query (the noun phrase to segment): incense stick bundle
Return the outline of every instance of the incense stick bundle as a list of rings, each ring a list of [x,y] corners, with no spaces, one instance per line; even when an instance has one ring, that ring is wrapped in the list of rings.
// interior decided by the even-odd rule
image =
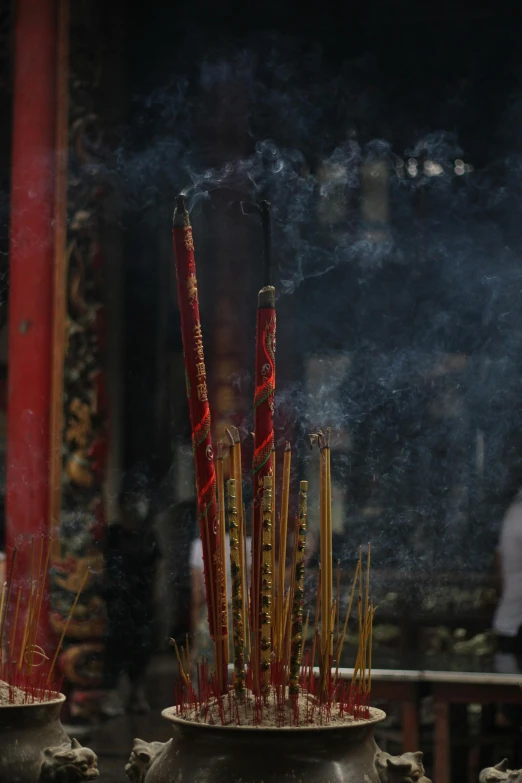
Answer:
[[[300,486],[298,512],[296,575],[296,584],[293,599],[292,626],[292,643],[290,663],[290,680],[289,693],[296,696],[299,692],[299,678],[301,663],[301,654],[303,635],[303,614],[306,536],[307,530],[307,501],[308,481],[301,481]]]
[[[228,503],[230,538],[230,554],[232,589],[232,618],[234,661],[234,686],[236,694],[240,696],[245,692],[245,663],[244,656],[245,650],[243,616],[243,580],[241,564],[241,544],[239,538],[239,526],[235,479],[228,479]]]
[[[271,558],[272,548],[272,476],[265,476],[264,481],[263,502],[262,509],[263,513],[262,526],[262,559],[261,568],[262,572],[261,593],[261,643],[260,647],[261,657],[261,678],[260,687],[261,693],[266,699],[270,689],[271,636],[271,600],[272,578],[272,562]]]
[[[52,698],[59,686],[54,676],[54,671],[63,641],[89,573],[88,568],[73,601],[52,660],[47,671],[39,669],[50,659],[43,648],[37,644],[46,587],[47,573],[51,548],[53,542],[42,535],[36,547],[34,536],[31,540],[30,574],[22,574],[22,584],[18,586],[15,600],[11,600],[15,583],[15,566],[16,553],[14,549],[8,579],[3,590],[3,604],[0,608],[2,631],[2,647],[6,647],[7,657],[0,661],[0,679],[7,687],[9,703],[31,703],[36,700],[41,701]],[[29,581],[28,587],[23,586]]]
[[[306,723],[330,721],[332,705],[337,702],[339,715],[366,716],[371,676],[371,649],[374,606],[369,597],[370,547],[364,575],[361,554],[355,573],[344,625],[341,630],[341,568],[337,563],[335,601],[332,550],[331,428],[312,436],[319,449],[320,552],[312,653],[305,652],[309,613],[303,630],[308,483],[301,481],[294,533],[289,585],[286,581],[287,542],[290,501],[291,449],[286,442],[280,480],[281,498],[276,497],[276,461],[274,428],[275,358],[275,290],[271,282],[271,240],[268,202],[255,206],[262,218],[265,255],[265,284],[259,293],[257,310],[252,478],[252,548],[250,592],[246,572],[246,520],[242,494],[241,444],[237,427],[228,427],[229,450],[220,443],[215,464],[210,439],[210,420],[203,353],[192,232],[183,199],[177,200],[174,224],[174,240],[189,403],[191,418],[210,630],[214,645],[216,667],[208,682],[206,661],[198,669],[198,696],[190,684],[188,642],[185,652],[176,650],[181,674],[181,715],[184,701],[200,716],[209,713],[209,723],[219,719],[223,725],[251,720],[254,725],[263,725],[263,716],[274,702],[275,725],[285,725],[285,721],[299,725],[300,691],[305,692]],[[358,595],[358,642],[353,680],[350,686],[337,682],[338,670],[356,591]],[[233,655],[234,669],[233,688],[229,688],[226,667],[228,659],[228,628],[225,536],[226,508],[229,516]],[[245,664],[247,635],[250,634],[250,660]],[[318,679],[314,671],[316,652],[320,670]],[[230,476],[226,473],[225,456],[230,458]],[[335,652],[336,665],[335,678],[331,675]],[[287,682],[291,699],[286,699]]]

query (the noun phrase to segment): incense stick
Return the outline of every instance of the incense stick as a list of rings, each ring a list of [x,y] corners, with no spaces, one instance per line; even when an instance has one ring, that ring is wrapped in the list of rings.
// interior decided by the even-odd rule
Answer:
[[[303,628],[302,624],[304,591],[305,555],[307,524],[307,501],[308,481],[301,481],[300,486],[298,512],[298,529],[296,573],[295,578],[295,590],[293,598],[292,633],[292,646],[290,662],[290,680],[289,693],[296,696],[299,692],[299,676],[301,664],[301,654],[303,638]]]
[[[90,568],[87,567],[83,578],[72,605],[65,624],[58,644],[45,682],[48,684],[50,680],[60,651],[71,620],[77,605],[79,599],[90,573]]]
[[[277,582],[277,587],[279,596],[284,596],[285,580],[286,553],[290,487],[291,455],[290,443],[288,441],[285,446],[283,468],[282,496],[281,503],[281,514],[279,530],[279,566]],[[282,650],[283,620],[278,601],[278,606],[276,615],[277,625],[277,653],[281,661]]]
[[[262,572],[261,595],[261,679],[260,688],[262,696],[267,698],[270,690],[271,629],[271,596],[272,578],[271,561],[272,539],[272,477],[267,475],[264,479],[262,510],[263,514],[262,525],[262,562],[261,566]]]
[[[347,628],[352,608],[357,583],[360,569],[361,569],[361,560],[359,556],[354,576],[350,597],[347,609],[341,637],[336,654],[336,672],[335,679],[337,680],[341,657]]]
[[[20,602],[22,589],[19,585],[16,605],[15,616],[12,630],[10,648],[10,652],[11,656],[14,651],[17,627]]]
[[[222,637],[222,650],[223,654],[221,660],[223,671],[223,678],[227,676],[226,672],[228,668],[229,658],[228,594],[226,567],[226,537],[225,514],[224,470],[223,463],[226,449],[226,445],[222,440],[218,444],[218,456],[216,462],[216,466],[218,501],[218,509],[219,531],[218,539],[219,561],[218,571],[219,575],[219,605],[222,609],[224,616],[220,618],[220,625],[222,632],[218,635]],[[227,682],[223,682],[223,689]]]
[[[231,476],[235,481],[236,500],[238,528],[238,537],[240,552],[240,564],[242,579],[242,621],[244,637],[247,638],[247,621],[248,613],[247,608],[248,596],[248,592],[246,564],[246,524],[245,511],[243,503],[242,474],[242,466],[241,443],[238,429],[234,426],[231,426],[226,430],[231,443]]]
[[[3,645],[4,631],[7,614],[9,603],[15,563],[18,549],[15,545],[12,552],[10,567],[8,578],[6,585],[7,585],[5,600],[5,609],[4,606],[4,595],[2,592],[2,607],[0,610],[0,661],[2,660],[3,654]]]
[[[232,588],[232,615],[234,662],[234,686],[236,695],[240,696],[244,693],[245,687],[244,652],[243,604],[242,587],[243,581],[240,556],[241,548],[238,532],[239,528],[236,493],[236,484],[235,479],[229,479],[228,484],[230,543],[230,553]]]

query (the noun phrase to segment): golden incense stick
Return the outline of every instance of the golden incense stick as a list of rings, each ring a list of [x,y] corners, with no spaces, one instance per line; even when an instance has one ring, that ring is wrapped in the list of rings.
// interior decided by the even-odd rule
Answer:
[[[303,638],[303,626],[302,622],[303,614],[306,536],[307,528],[307,501],[308,481],[301,481],[300,486],[298,506],[297,551],[296,563],[295,588],[293,599],[292,626],[292,645],[290,663],[290,680],[289,693],[296,696],[299,692],[299,677],[301,665],[301,654]]]
[[[240,550],[240,563],[242,579],[242,598],[243,602],[242,611],[242,619],[244,638],[247,639],[247,616],[248,590],[246,564],[246,530],[245,511],[243,503],[242,476],[242,464],[241,445],[239,431],[236,426],[231,426],[227,429],[227,433],[231,442],[231,478],[235,479],[236,502],[238,517],[238,538]]]
[[[291,451],[290,444],[288,441],[285,446],[283,468],[281,511],[279,530],[279,565],[277,583],[278,596],[284,596],[285,582],[286,552],[287,541],[290,483],[291,459]],[[276,614],[277,632],[277,654],[281,661],[282,654],[283,618],[278,605]]]
[[[236,480],[231,478],[228,482],[228,502],[230,537],[230,556],[232,587],[232,622],[234,661],[234,686],[236,694],[240,696],[244,694],[245,688],[244,649],[243,608],[242,586],[243,582],[240,557],[241,549],[238,532],[239,527],[236,492]]]
[[[328,574],[327,578],[328,600],[328,607],[331,607],[333,603],[333,565],[332,542],[332,519],[331,496],[331,429],[329,426],[326,431],[325,445],[326,467],[326,486],[325,490],[326,498],[326,530],[327,560]],[[327,643],[327,650],[328,668],[331,664],[331,657],[333,653],[333,634],[335,614],[331,615],[326,637]]]

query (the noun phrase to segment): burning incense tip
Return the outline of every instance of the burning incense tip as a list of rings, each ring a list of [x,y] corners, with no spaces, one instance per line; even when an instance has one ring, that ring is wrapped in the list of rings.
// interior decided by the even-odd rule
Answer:
[[[275,308],[275,289],[272,285],[268,285],[259,290],[258,296],[258,309],[271,308]]]
[[[222,440],[220,440],[217,444],[217,459],[219,460],[223,460],[226,455],[227,452],[229,447],[227,443]]]
[[[230,440],[231,445],[240,443],[240,437],[238,428],[232,425],[226,428],[226,432]]]
[[[181,227],[189,225],[189,217],[186,205],[186,199],[185,195],[181,194],[175,198],[175,207],[173,217],[173,224],[177,227]]]

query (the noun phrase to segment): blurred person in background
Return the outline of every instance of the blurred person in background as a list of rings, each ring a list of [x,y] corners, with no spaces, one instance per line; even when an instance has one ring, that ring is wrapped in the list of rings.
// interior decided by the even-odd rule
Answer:
[[[198,531],[198,535],[192,542],[190,554],[191,588],[191,630],[192,634],[191,661],[194,666],[204,655],[211,662],[213,658],[213,647],[210,637],[208,625],[203,564],[203,553],[202,542]],[[231,596],[232,590],[230,564],[230,539],[227,533],[225,546],[226,556],[227,591],[229,616],[229,628],[232,628],[231,617]],[[246,538],[246,562],[248,581],[250,577],[251,555],[251,538]],[[196,515],[196,505],[194,501],[194,523]]]
[[[497,640],[497,652],[495,658],[497,670],[504,673],[519,673],[522,669],[522,489],[520,489],[509,507],[503,519],[497,551],[497,562],[501,580],[501,597],[494,616],[493,627]],[[522,723],[522,709],[516,705],[499,705],[497,716],[497,724]]]
[[[105,557],[106,581],[107,628],[103,672],[103,688],[108,692],[101,706],[102,716],[115,717],[126,712],[145,713],[149,710],[145,689],[145,678],[147,667],[155,646],[156,595],[157,569],[160,552],[157,539],[150,516],[148,502],[132,480],[125,481],[119,499],[120,518],[118,522],[108,526],[106,553]],[[129,699],[125,707],[121,699],[118,687],[124,673],[128,678],[130,685]]]

